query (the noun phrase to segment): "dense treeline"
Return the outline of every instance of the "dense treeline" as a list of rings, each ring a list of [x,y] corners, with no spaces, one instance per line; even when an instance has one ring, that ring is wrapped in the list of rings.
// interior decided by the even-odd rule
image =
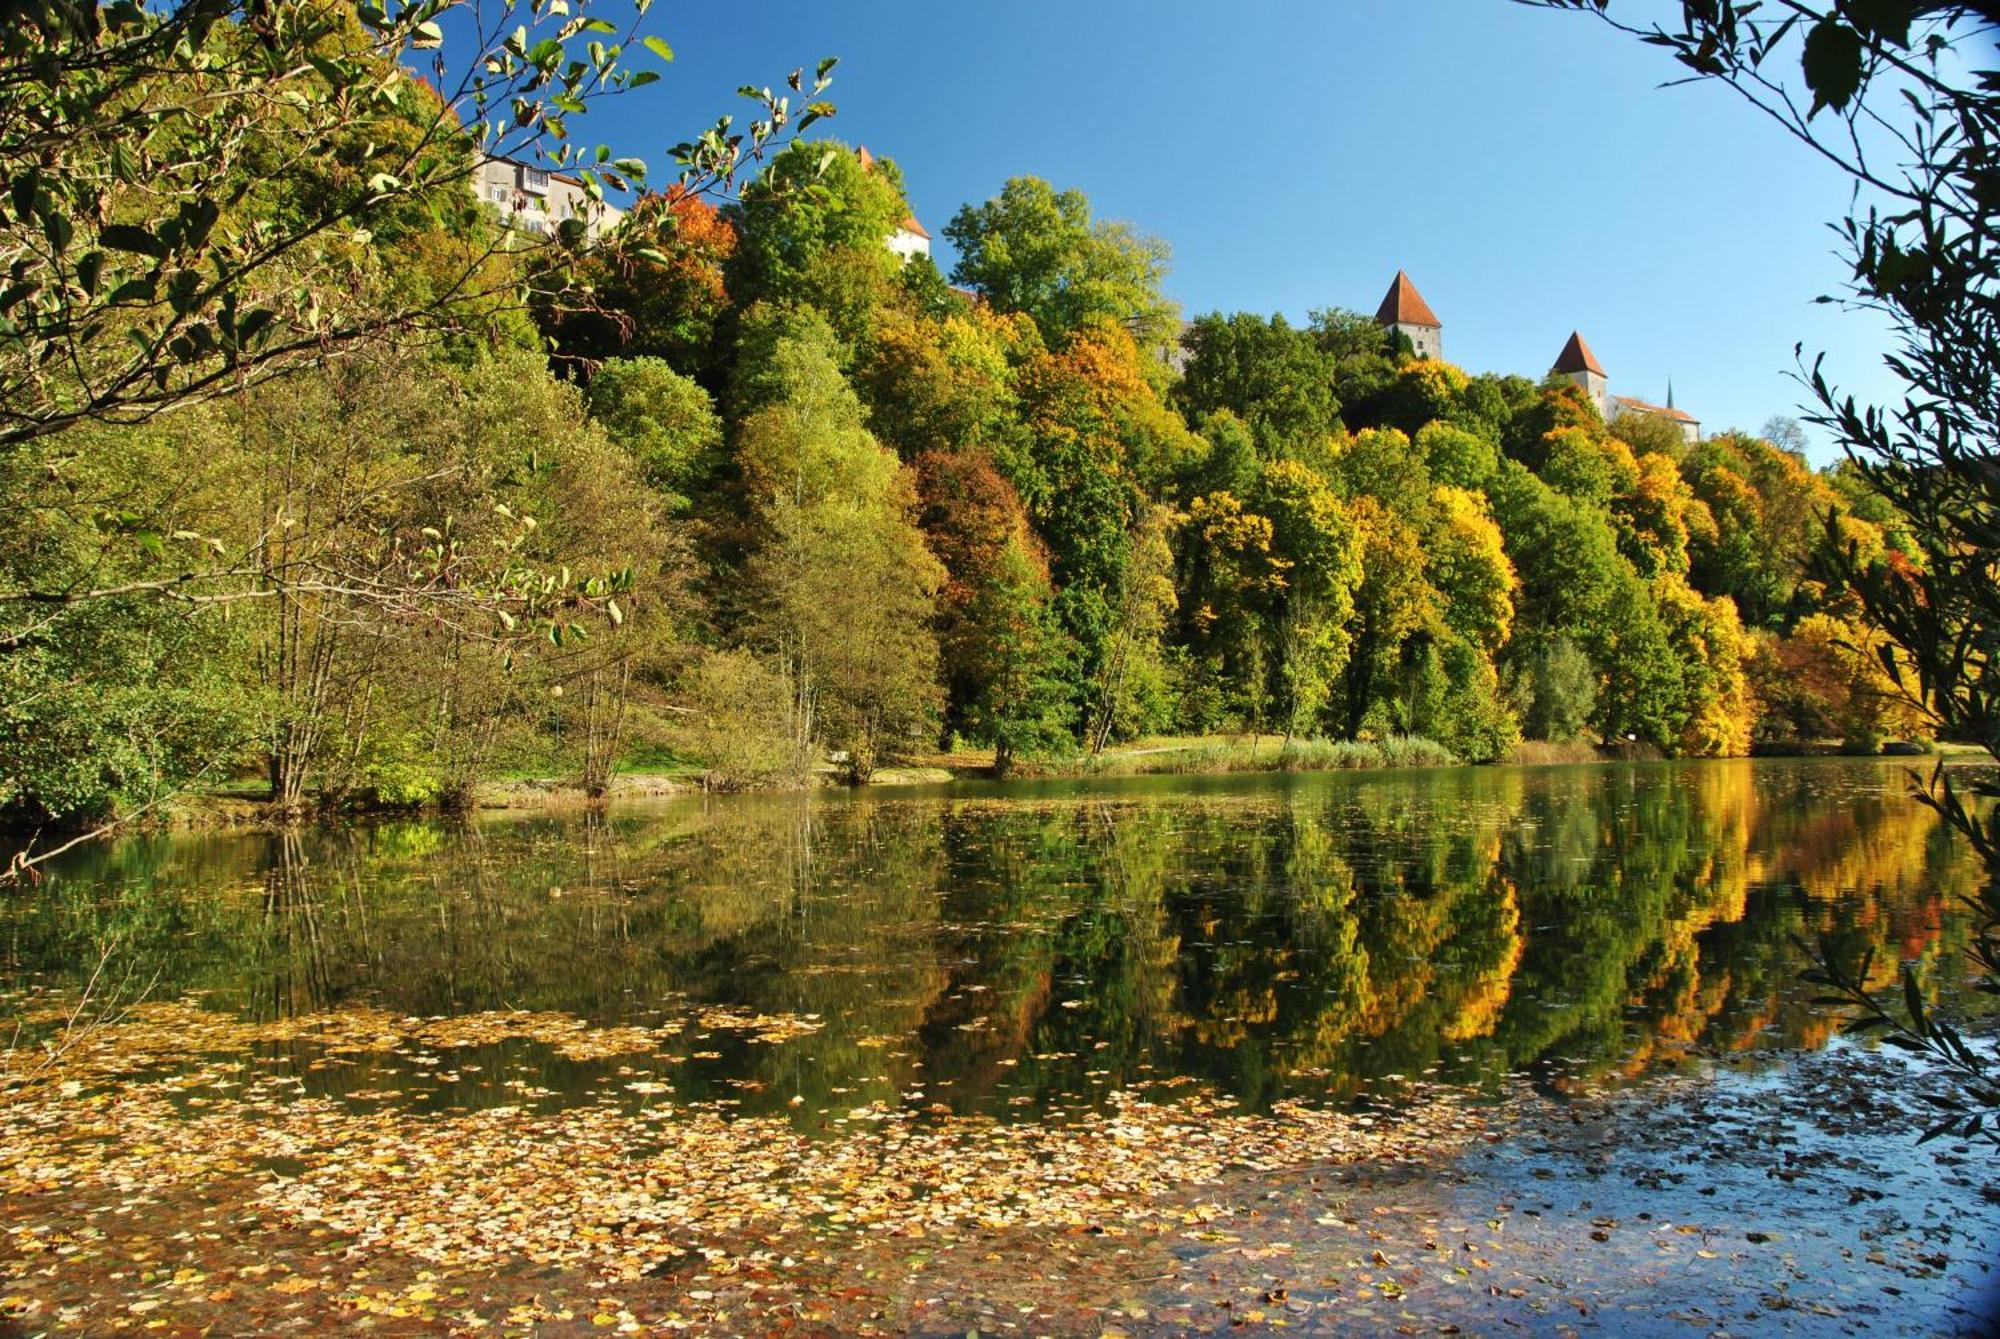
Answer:
[[[342,246],[343,302],[452,288],[468,264],[497,272],[481,295],[524,284],[530,303],[461,302],[447,334],[374,340],[291,375],[131,423],[83,422],[0,453],[0,807],[32,825],[134,809],[193,780],[261,773],[279,803],[466,801],[478,780],[507,770],[569,775],[600,792],[621,760],[672,755],[733,784],[796,782],[831,763],[864,780],[878,763],[956,743],[993,750],[999,767],[1162,732],[1254,731],[1341,738],[1423,734],[1474,762],[1504,757],[1518,740],[1642,741],[1672,754],[1742,754],[1756,738],[1838,737],[1858,747],[1919,728],[1894,699],[1845,591],[1820,576],[1827,522],[1877,564],[1908,563],[1897,519],[1841,471],[1815,472],[1783,444],[1734,432],[1688,447],[1668,423],[1628,418],[1608,427],[1578,389],[1422,361],[1356,314],[1206,316],[1186,328],[1162,292],[1165,246],[1028,177],[952,220],[956,283],[885,245],[910,212],[896,165],[825,141],[790,145],[727,205],[676,190],[644,196],[599,256],[514,247],[455,181]],[[333,157],[233,194],[214,226],[242,231],[352,168]],[[393,134],[407,116],[392,108],[346,126],[356,145]]]

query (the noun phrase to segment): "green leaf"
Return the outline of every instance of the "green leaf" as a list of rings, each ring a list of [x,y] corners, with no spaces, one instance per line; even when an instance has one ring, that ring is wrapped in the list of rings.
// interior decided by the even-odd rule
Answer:
[[[1909,0],[1849,0],[1846,8],[1849,17],[1861,33],[1883,44],[1901,48],[1908,47],[1913,7]]]
[[[17,284],[0,292],[0,313],[9,312],[28,298],[41,291],[43,285],[38,282],[30,281]]]
[[[648,35],[641,40],[644,45],[664,62],[671,63],[675,58],[673,50],[669,44],[657,36]]]
[[[250,312],[238,320],[236,337],[239,347],[247,346],[259,340],[265,330],[274,321],[277,314],[273,309],[259,309]]]
[[[1833,18],[1827,18],[1815,25],[1808,34],[1803,46],[1801,62],[1807,84],[1815,95],[1809,116],[1826,106],[1838,111],[1845,108],[1859,89],[1864,73],[1864,44],[1855,29]]]
[[[40,173],[32,168],[24,172],[13,181],[11,188],[12,199],[16,216],[24,220],[35,214],[40,190]]]
[[[415,26],[409,44],[416,49],[430,49],[440,47],[443,41],[443,33],[439,24],[434,21],[425,21]]]
[[[155,278],[148,276],[131,279],[115,288],[107,297],[107,302],[115,305],[132,302],[141,303],[151,303],[157,299],[157,283]]]
[[[174,274],[168,283],[168,301],[178,315],[186,315],[193,311],[197,305],[200,276],[193,270],[183,270]]]
[[[74,227],[67,215],[51,210],[43,217],[43,231],[51,246],[58,252],[66,251],[73,237]]]

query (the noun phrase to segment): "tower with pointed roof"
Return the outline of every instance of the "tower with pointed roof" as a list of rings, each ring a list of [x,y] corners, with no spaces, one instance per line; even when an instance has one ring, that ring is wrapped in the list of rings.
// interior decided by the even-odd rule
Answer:
[[[1553,374],[1564,376],[1582,388],[1599,410],[1600,415],[1608,424],[1614,416],[1608,389],[1608,375],[1579,332],[1573,332],[1552,368]]]
[[[1406,272],[1399,269],[1376,315],[1376,321],[1395,335],[1407,337],[1419,358],[1442,359],[1441,322],[1415,287]]]

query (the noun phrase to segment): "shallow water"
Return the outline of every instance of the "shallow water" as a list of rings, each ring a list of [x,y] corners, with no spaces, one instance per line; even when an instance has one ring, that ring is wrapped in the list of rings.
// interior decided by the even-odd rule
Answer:
[[[422,821],[290,834],[146,836],[75,853],[30,894],[0,902],[0,1016],[85,983],[109,940],[99,999],[194,1000],[214,1024],[310,1019],[310,1027],[253,1032],[258,1074],[362,1110],[650,1105],[789,1116],[804,1130],[863,1106],[1044,1121],[1103,1108],[1113,1094],[1209,1089],[1259,1111],[1286,1097],[1336,1098],[1417,1079],[1487,1088],[1524,1071],[1546,1084],[1635,1077],[1693,1056],[1821,1045],[1832,1025],[1798,981],[1805,936],[1854,961],[1873,948],[1882,985],[1906,959],[1948,1007],[1965,1004],[1960,895],[1975,886],[1977,866],[1907,794],[1905,770],[1892,764],[1817,760],[1047,783],[872,794],[681,800],[594,817],[490,816],[462,829]],[[185,1027],[187,1054],[135,1057],[132,1073],[167,1073],[234,1044]],[[565,1026],[648,1030],[645,1048],[579,1045]]]

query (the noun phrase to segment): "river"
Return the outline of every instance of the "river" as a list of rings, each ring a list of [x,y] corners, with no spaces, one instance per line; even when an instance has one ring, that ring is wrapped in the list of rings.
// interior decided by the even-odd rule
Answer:
[[[709,1249],[740,1261],[745,1234],[818,1243],[827,1271],[854,1266],[823,1243],[849,1231],[1030,1233],[1118,1210],[1140,1223],[1191,1212],[1188,1190],[1232,1177],[1454,1162],[1401,1196],[1412,1203],[1470,1175],[1528,1177],[1523,1131],[1672,1110],[1688,1121],[1689,1083],[1733,1083],[1754,1104],[1836,1032],[1799,977],[1812,942],[1853,963],[1873,949],[1880,985],[1908,960],[1938,1008],[1976,1010],[1963,959],[1978,865],[1907,792],[1905,772],[1888,762],[1808,760],[1047,782],[782,797],[694,797],[563,816],[490,814],[460,827],[417,821],[291,832],[138,836],[77,851],[0,907],[0,1015],[16,1015],[9,1232],[0,1280],[26,1333],[123,1314],[110,1235],[54,1272],[71,1291],[33,1284],[50,1238],[134,1195],[180,1229],[244,1213],[315,1259],[314,1232],[378,1250],[423,1274],[547,1264],[570,1282],[662,1279],[681,1288],[672,1315],[728,1333],[716,1296],[740,1270],[683,1279],[659,1261]],[[440,1248],[453,1216],[503,1214],[505,1202],[462,1200],[455,1174],[507,1177],[510,1147],[525,1161],[513,1208],[531,1222],[570,1175],[617,1182],[614,1231],[588,1211],[548,1243],[522,1228]],[[1212,1323],[1369,1328],[1340,1293],[1258,1283],[1278,1300],[1217,1314]],[[151,1315],[243,1325],[252,1283],[177,1288],[166,1271]],[[1154,1298],[1050,1315],[1049,1331],[1205,1327]],[[514,1322],[549,1329],[654,1325],[638,1303],[558,1315],[544,1285]],[[401,1320],[459,1326],[440,1286],[401,1281]],[[327,1275],[311,1294],[349,1323],[374,1314],[366,1284]],[[1933,1319],[1981,1280],[1945,1265],[1931,1272]],[[1026,1190],[948,1176],[999,1142],[992,1178],[1039,1178]],[[868,1313],[888,1331],[926,1332],[904,1297]],[[963,1334],[991,1310],[939,1303],[940,1332]],[[1860,1133],[1878,1152],[1908,1147],[1887,1116]],[[1494,1316],[1457,1298],[1437,1314],[1477,1330]],[[1060,1172],[1072,1160],[1129,1159],[1126,1173]],[[1978,1189],[1929,1179],[1918,1193],[1979,1202]],[[68,1043],[46,1075],[22,1079],[38,1050]],[[674,1182],[692,1159],[730,1186]],[[185,1199],[193,1182],[237,1187],[217,1201]],[[861,1312],[833,1310],[824,1321],[843,1333]],[[443,1145],[430,1164],[395,1147]]]

